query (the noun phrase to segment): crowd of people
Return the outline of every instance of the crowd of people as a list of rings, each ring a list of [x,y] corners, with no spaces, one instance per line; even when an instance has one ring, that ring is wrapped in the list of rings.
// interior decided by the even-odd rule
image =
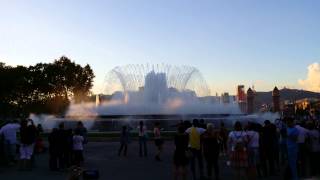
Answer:
[[[0,132],[0,145],[1,156],[3,160],[3,163],[9,166],[13,166],[17,164],[20,170],[32,170],[32,168],[35,164],[35,153],[41,153],[46,151],[43,138],[42,137],[43,129],[41,124],[35,125],[31,119],[23,119],[20,123],[15,120],[8,123],[1,127]],[[58,128],[54,128],[48,136],[49,152],[49,168],[54,171],[61,170],[65,170],[73,165],[81,166],[83,162],[83,145],[88,140],[86,139],[87,129],[83,126],[82,122],[78,122],[77,126],[74,130],[70,129],[65,129],[64,123],[60,123]],[[19,138],[17,138],[17,134],[19,134]]]
[[[14,166],[13,165],[18,163],[19,169],[24,170],[30,170],[32,167],[34,158],[33,154],[36,152],[43,151],[43,147],[39,147],[43,144],[40,134],[42,131],[41,125],[36,126],[31,119],[24,119],[19,123],[15,120],[10,122],[5,125],[0,129],[1,149],[3,156],[4,161],[10,166]],[[17,132],[21,133],[20,134],[20,140],[18,144],[17,137]],[[19,158],[16,157],[16,152],[20,153],[19,154]]]
[[[279,119],[272,123],[267,119],[263,124],[252,122],[245,122],[235,121],[233,129],[227,130],[223,123],[218,127],[211,123],[206,124],[203,120],[194,119],[192,123],[189,121],[182,121],[177,126],[177,132],[174,138],[175,149],[173,155],[174,173],[174,179],[188,179],[188,174],[191,174],[191,179],[221,179],[219,164],[224,164],[233,168],[234,179],[257,179],[261,177],[271,177],[280,176],[288,180],[295,180],[306,177],[318,177],[320,174],[320,168],[316,165],[320,160],[320,134],[319,123],[316,121],[307,121],[297,122],[292,118]],[[139,156],[143,157],[147,156],[147,149],[148,129],[141,120],[137,128],[139,141]],[[163,142],[160,125],[157,121],[154,126],[153,132],[154,136],[154,140],[157,150],[155,157],[156,161],[161,161],[161,155]],[[123,126],[121,137],[121,145],[119,151],[119,156],[124,148],[124,155],[126,155],[130,135],[128,126]]]
[[[83,124],[80,120],[74,130],[70,129],[66,129],[64,123],[60,123],[58,128],[54,128],[48,137],[49,147],[49,166],[51,170],[55,171],[59,170],[63,170],[70,167],[74,165],[78,166],[82,166],[84,160],[83,153],[84,146],[87,142],[87,129],[83,125]]]
[[[267,119],[263,125],[251,122],[242,123],[238,121],[234,123],[234,129],[228,132],[223,123],[216,129],[213,124],[209,123],[205,126],[204,123],[195,119],[192,124],[188,122],[181,123],[178,127],[177,134],[175,138],[174,166],[175,165],[174,179],[187,179],[187,173],[189,164],[193,179],[213,179],[212,173],[213,168],[215,180],[220,179],[219,163],[226,159],[226,165],[232,167],[234,175],[234,179],[256,179],[260,177],[268,177],[279,176],[289,180],[296,180],[300,178],[311,177],[319,177],[320,169],[317,164],[320,159],[320,135],[319,124],[315,121],[305,121],[297,123],[293,118],[278,119],[273,124]],[[198,174],[196,174],[196,165],[198,165]],[[204,170],[205,168],[207,173],[205,178]]]
[[[267,120],[262,124],[251,122],[235,122],[233,129],[227,129],[222,122],[218,127],[211,123],[206,124],[204,120],[182,121],[177,125],[177,131],[173,140],[175,147],[173,154],[173,165],[174,167],[173,176],[175,180],[182,179],[213,179],[217,180],[222,179],[219,165],[223,164],[232,168],[234,179],[255,179],[262,177],[282,176],[286,179],[296,180],[302,177],[316,177],[320,175],[320,168],[316,165],[320,160],[320,136],[319,123],[316,121],[307,121],[297,122],[292,118],[277,119],[274,123]],[[27,119],[20,122],[14,121],[8,123],[0,128],[1,142],[0,154],[4,154],[5,162],[9,165],[18,164],[20,170],[31,170],[34,163],[34,153],[40,153],[46,151],[41,134],[43,131],[41,125],[36,126],[31,119]],[[87,142],[87,130],[80,121],[74,129],[66,128],[64,123],[62,122],[48,134],[49,168],[53,171],[64,170],[72,166],[81,167],[84,161],[83,152],[84,146]],[[141,158],[148,156],[148,142],[150,132],[142,120],[136,129],[138,138],[139,154]],[[162,136],[162,129],[159,122],[155,122],[153,129],[153,138],[156,149],[154,156],[155,160],[161,162],[164,140]],[[120,146],[118,150],[118,155],[127,156],[128,147],[132,128],[128,126],[123,126],[120,133]],[[18,131],[20,135],[19,144],[17,138]],[[19,155],[18,159],[16,156],[16,151]]]

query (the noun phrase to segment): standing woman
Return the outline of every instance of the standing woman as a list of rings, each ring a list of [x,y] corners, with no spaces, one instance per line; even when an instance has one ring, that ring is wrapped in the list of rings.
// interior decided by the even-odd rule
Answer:
[[[235,179],[239,180],[244,179],[249,179],[246,177],[246,173],[248,166],[248,158],[246,145],[247,143],[247,136],[246,132],[242,130],[242,124],[238,121],[237,121],[234,126],[234,131],[229,132],[229,138],[228,143],[229,147],[230,163],[231,167],[233,167],[235,171]]]
[[[160,123],[158,122],[155,123],[154,132],[154,136],[155,144],[157,148],[157,153],[155,157],[155,158],[157,161],[161,161],[160,155],[162,151],[163,141],[162,137],[161,136],[160,130],[161,132],[161,130],[159,126],[160,126]]]
[[[147,157],[147,130],[146,125],[145,127],[143,121],[140,121],[139,124],[138,128],[139,144],[139,153],[140,157],[144,156]]]
[[[214,125],[211,123],[210,122],[207,126],[206,131],[203,135],[202,138],[202,142],[204,157],[206,161],[208,179],[212,180],[212,168],[214,168],[215,176],[215,180],[219,180],[219,168],[218,161],[220,149],[219,138],[219,132],[215,131],[214,130]]]
[[[173,156],[174,162],[174,180],[178,180],[178,179],[180,176],[182,180],[186,180],[187,178],[187,168],[189,161],[187,156],[188,152],[188,150],[189,136],[185,133],[185,129],[184,126],[180,125],[179,127],[178,125],[178,131],[174,139],[175,146],[174,157]]]

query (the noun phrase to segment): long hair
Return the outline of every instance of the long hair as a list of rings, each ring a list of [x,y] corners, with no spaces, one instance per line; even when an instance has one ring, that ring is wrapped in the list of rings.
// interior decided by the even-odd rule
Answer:
[[[140,127],[139,130],[142,134],[143,131],[143,125],[144,125],[143,121],[140,121],[139,124]]]

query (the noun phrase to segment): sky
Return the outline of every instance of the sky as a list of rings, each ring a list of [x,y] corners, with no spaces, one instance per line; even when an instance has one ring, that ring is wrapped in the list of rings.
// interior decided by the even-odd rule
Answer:
[[[41,62],[50,62],[64,55],[81,65],[90,64],[96,76],[94,83],[93,91],[97,93],[101,91],[106,74],[115,67],[130,64],[158,64],[187,65],[197,67],[209,85],[212,94],[227,92],[235,94],[237,84],[243,84],[247,87],[252,86],[258,91],[270,91],[275,86],[320,91],[320,0],[268,0],[264,1],[252,0],[201,0],[197,1],[189,0],[73,0],[27,0],[0,0],[0,61],[10,65],[31,65]]]

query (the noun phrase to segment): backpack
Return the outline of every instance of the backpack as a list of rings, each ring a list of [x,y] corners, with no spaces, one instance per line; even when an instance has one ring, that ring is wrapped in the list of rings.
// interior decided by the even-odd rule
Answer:
[[[236,142],[234,148],[235,151],[245,151],[247,146],[247,144],[246,139],[245,141],[243,134],[243,130],[240,135],[237,136],[235,132],[233,134],[234,137]]]

